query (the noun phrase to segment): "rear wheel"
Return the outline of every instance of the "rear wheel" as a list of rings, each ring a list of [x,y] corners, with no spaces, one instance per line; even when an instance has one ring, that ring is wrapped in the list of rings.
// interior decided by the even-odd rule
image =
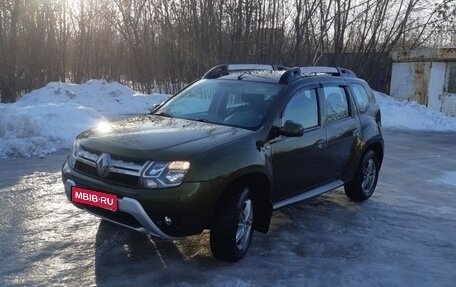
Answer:
[[[374,151],[368,150],[364,155],[361,161],[355,176],[352,181],[345,184],[345,192],[348,197],[354,201],[363,201],[369,198],[373,193],[375,189],[378,179],[379,168],[379,164],[378,159]]]
[[[215,220],[210,233],[210,243],[212,252],[215,257],[222,260],[235,262],[240,260],[244,256],[248,249],[251,241],[253,230],[252,226],[254,213],[253,204],[248,186],[243,185],[234,188],[230,191],[228,196],[223,200],[224,204],[217,212]]]

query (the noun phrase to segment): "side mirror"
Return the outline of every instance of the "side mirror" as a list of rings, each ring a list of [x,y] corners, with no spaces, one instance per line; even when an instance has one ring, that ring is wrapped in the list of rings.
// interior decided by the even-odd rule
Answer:
[[[283,127],[279,128],[279,135],[282,135],[288,137],[299,137],[303,135],[304,133],[304,129],[302,125],[296,122],[289,120],[288,120],[284,123]]]
[[[148,108],[148,109],[150,112],[154,112],[160,105],[161,104],[153,104],[153,105]]]

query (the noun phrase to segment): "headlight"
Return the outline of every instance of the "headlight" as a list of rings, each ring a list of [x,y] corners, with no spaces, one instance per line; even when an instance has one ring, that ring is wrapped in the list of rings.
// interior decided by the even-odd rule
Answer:
[[[180,185],[185,177],[187,173],[191,163],[184,161],[174,161],[172,162],[153,162],[149,164],[142,176],[143,186],[147,188],[157,188],[172,187]]]
[[[79,144],[77,140],[75,140],[75,141],[68,157],[68,163],[71,168],[74,168],[75,163],[77,156],[77,155],[79,148]]]

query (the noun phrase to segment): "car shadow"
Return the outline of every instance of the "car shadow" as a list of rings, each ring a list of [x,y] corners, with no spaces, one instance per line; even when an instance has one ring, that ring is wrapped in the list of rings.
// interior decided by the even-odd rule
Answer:
[[[282,253],[291,252],[297,256],[302,257],[313,256],[313,251],[309,245],[296,244],[296,242],[318,242],[320,248],[325,248],[320,239],[339,233],[343,225],[360,220],[361,215],[356,213],[359,209],[358,205],[348,200],[342,192],[335,192],[328,195],[324,195],[293,206],[281,209],[273,213],[270,230],[267,235],[255,232],[250,251],[244,259],[235,264],[220,261],[211,256],[208,230],[199,235],[184,238],[178,241],[163,240],[118,226],[106,221],[101,221],[96,237],[95,250],[95,267],[96,285],[103,286],[123,285],[134,279],[137,282],[153,282],[153,285],[171,285],[183,282],[201,283],[201,274],[208,274],[220,272],[232,272],[244,266],[250,266],[271,258],[280,258]]]
[[[187,268],[204,270],[208,265],[212,268],[229,264],[217,260],[212,257],[209,247],[209,232],[206,231],[199,235],[184,238],[178,241],[163,240],[156,237],[131,230],[106,221],[102,220],[96,235],[95,252],[95,273],[97,286],[127,285],[132,278],[137,282],[145,282],[153,279],[154,285],[166,285],[175,282],[186,282],[195,280],[197,275],[190,272],[180,272]]]

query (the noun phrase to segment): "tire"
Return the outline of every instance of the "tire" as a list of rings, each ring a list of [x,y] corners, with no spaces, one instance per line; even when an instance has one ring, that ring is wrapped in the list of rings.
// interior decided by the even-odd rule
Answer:
[[[253,232],[253,214],[254,216],[253,202],[249,188],[246,184],[231,188],[228,192],[228,196],[222,199],[224,203],[218,210],[212,227],[210,233],[210,244],[212,253],[215,258],[226,261],[237,262],[244,256],[248,249],[250,244]]]
[[[346,195],[351,199],[356,202],[364,201],[371,197],[375,189],[378,180],[379,170],[379,164],[378,159],[374,151],[368,150],[363,156],[356,172],[355,176],[352,181],[346,183],[344,187]]]

